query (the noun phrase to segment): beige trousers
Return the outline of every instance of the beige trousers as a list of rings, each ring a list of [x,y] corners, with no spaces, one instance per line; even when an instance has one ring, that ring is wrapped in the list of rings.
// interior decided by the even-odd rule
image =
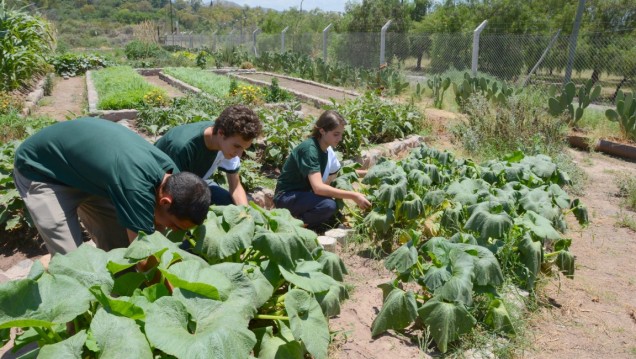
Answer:
[[[97,247],[107,251],[114,248],[127,247],[129,243],[126,230],[118,221],[113,203],[109,199],[93,195],[80,190],[63,185],[29,180],[14,169],[14,180],[16,187],[21,195],[37,229],[51,254],[61,253],[65,254],[75,249],[82,244],[82,238],[80,220],[95,240]]]

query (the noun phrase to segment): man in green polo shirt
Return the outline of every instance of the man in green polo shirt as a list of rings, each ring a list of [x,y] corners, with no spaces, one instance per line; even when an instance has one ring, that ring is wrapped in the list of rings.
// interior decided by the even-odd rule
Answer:
[[[192,172],[207,181],[211,192],[212,203],[218,205],[227,205],[231,204],[248,205],[247,195],[241,184],[239,173],[241,155],[261,133],[262,125],[258,116],[249,108],[243,105],[233,105],[225,109],[214,122],[210,121],[197,122],[178,126],[171,129],[155,143],[155,146],[167,154],[176,164],[180,170]],[[209,179],[217,169],[226,173],[229,191]]]
[[[27,139],[17,148],[14,165],[14,181],[37,228],[51,254],[67,253],[83,243],[79,219],[93,236],[98,247],[107,250],[126,246],[142,231],[150,235],[157,228],[185,229],[201,223],[206,217],[210,201],[209,191],[205,182],[193,173],[181,172],[169,157],[135,133],[118,124],[106,120],[94,118],[83,118],[54,124],[40,131]]]

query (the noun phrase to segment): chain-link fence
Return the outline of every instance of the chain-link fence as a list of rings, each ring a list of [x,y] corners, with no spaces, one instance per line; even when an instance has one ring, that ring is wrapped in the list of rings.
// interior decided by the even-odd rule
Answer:
[[[226,35],[184,34],[165,37],[164,43],[189,48],[206,48],[214,50],[225,48],[236,48],[254,55],[259,55],[266,51],[275,52],[291,51],[316,58],[327,56],[327,62],[337,62],[355,67],[376,68],[380,65],[381,51],[381,33],[309,33],[261,34],[233,31]],[[568,63],[571,40],[570,35],[542,35],[490,34],[484,31],[479,38],[479,45],[477,67],[479,73],[519,85],[526,82],[535,85],[563,83]],[[388,65],[399,68],[422,78],[442,74],[456,77],[467,71],[471,72],[471,61],[473,54],[473,33],[386,33],[385,58]],[[578,39],[571,69],[573,81],[579,83],[591,79],[603,86],[603,97],[610,98],[618,88],[632,92],[636,90],[636,38],[633,34],[611,33],[580,33]]]

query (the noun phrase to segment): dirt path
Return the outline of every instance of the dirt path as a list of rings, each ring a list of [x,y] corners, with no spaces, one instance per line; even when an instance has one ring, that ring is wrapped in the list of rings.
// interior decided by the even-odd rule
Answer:
[[[34,110],[33,116],[47,116],[55,119],[59,121],[76,118],[84,114],[87,106],[86,101],[86,85],[84,76],[77,76],[66,79],[56,78],[51,96],[46,96],[41,99]]]
[[[636,233],[630,229],[616,227],[619,216],[627,215],[636,220],[636,213],[621,209],[620,198],[615,197],[619,189],[614,181],[618,173],[629,173],[633,179],[636,175],[636,164],[619,160],[600,154],[591,154],[570,149],[568,152],[588,177],[585,194],[580,197],[588,208],[591,223],[590,227],[581,233],[569,232],[573,241],[571,251],[576,255],[576,272],[573,281],[566,278],[551,280],[546,286],[543,300],[547,305],[538,312],[531,324],[534,349],[526,355],[529,358],[636,358],[636,239]],[[570,223],[570,228],[577,228],[578,224]]]

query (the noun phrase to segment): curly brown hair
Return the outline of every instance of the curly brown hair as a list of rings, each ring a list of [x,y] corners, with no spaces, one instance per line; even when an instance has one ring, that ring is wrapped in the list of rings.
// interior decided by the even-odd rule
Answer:
[[[223,135],[227,137],[231,137],[239,134],[244,140],[249,141],[254,139],[260,136],[262,131],[262,125],[259,118],[249,107],[242,105],[233,105],[226,108],[219,116],[216,120],[213,129],[213,134],[217,134],[219,130],[223,130]]]

